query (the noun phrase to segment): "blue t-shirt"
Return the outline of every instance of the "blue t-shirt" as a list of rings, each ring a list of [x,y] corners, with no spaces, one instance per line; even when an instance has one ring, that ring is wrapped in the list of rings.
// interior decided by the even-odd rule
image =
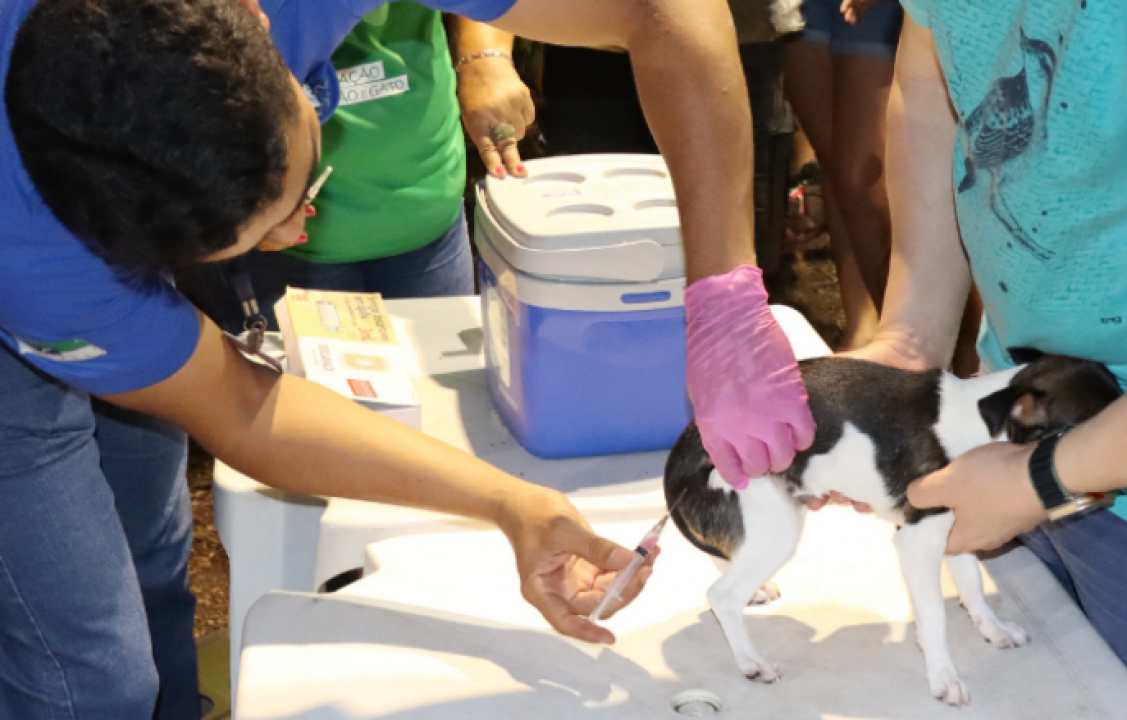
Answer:
[[[170,377],[188,361],[198,341],[199,327],[195,309],[167,281],[135,275],[112,268],[94,254],[57,221],[41,199],[22,164],[8,120],[4,91],[15,34],[36,0],[6,0],[0,4],[0,122],[0,194],[3,210],[0,226],[0,342],[43,371],[75,387],[95,394],[112,394],[144,388]],[[323,119],[331,113],[339,93],[329,59],[336,46],[364,15],[386,0],[275,0],[262,3],[270,14],[275,41],[294,74],[315,92]],[[515,0],[425,0],[424,5],[482,20],[492,20],[508,11]]]
[[[1025,347],[1104,362],[1127,386],[1127,12],[1127,0],[1085,0],[1081,2],[1029,2],[1025,0],[901,0],[912,20],[930,29],[960,126],[953,160],[957,217],[974,278],[987,310],[978,350],[987,366],[995,370],[1014,365],[1007,349]],[[1115,509],[1127,518],[1127,498],[1122,498]]]

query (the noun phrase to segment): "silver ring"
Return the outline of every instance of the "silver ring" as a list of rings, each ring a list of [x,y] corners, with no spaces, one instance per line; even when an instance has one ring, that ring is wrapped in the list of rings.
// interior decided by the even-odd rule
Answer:
[[[499,143],[514,137],[516,133],[516,129],[512,124],[506,123],[500,123],[492,128],[491,133],[492,139],[497,143]]]

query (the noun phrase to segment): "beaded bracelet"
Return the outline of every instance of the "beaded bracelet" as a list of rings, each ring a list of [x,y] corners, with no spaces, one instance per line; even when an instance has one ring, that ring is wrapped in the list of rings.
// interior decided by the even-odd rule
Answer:
[[[462,66],[474,60],[486,57],[499,57],[507,60],[513,62],[512,58],[510,54],[499,50],[486,49],[484,50],[473,52],[460,58],[456,63],[454,67],[455,72],[460,72]]]

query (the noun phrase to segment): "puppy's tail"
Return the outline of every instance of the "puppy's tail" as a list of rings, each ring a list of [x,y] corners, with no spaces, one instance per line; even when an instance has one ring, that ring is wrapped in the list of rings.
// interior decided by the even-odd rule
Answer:
[[[743,541],[744,531],[738,495],[728,489],[713,489],[709,484],[714,467],[704,448],[696,424],[692,423],[688,426],[672,449],[665,468],[664,487],[667,506],[672,507],[671,517],[676,526],[689,542],[706,553],[727,560]]]

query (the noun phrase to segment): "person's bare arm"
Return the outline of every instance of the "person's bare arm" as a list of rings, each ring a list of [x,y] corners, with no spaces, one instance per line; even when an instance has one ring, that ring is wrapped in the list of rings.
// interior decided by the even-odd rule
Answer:
[[[563,45],[626,48],[630,53],[641,101],[651,130],[671,170],[678,201],[685,250],[688,282],[729,271],[741,264],[754,264],[752,189],[753,152],[751,116],[732,18],[725,0],[519,0],[511,10],[492,24],[516,35]]]
[[[1080,426],[1060,440],[1054,458],[1055,467],[1063,484],[1073,493],[1102,492],[1127,488],[1127,445],[1122,441],[1127,434],[1127,396],[1115,402],[1096,417]]]
[[[504,531],[514,545],[525,596],[560,632],[591,641],[610,642],[614,636],[578,616],[594,609],[602,594],[593,593],[596,567],[618,569],[630,562],[630,552],[592,534],[585,521],[561,494],[512,477],[482,461],[397,422],[366,409],[311,382],[279,374],[246,360],[226,341],[216,326],[201,315],[201,336],[189,362],[169,379],[144,389],[104,398],[113,403],[160,417],[186,430],[205,448],[236,469],[270,486],[297,492],[395,504],[455,514],[494,523]],[[594,566],[574,562],[574,553],[589,559]],[[641,583],[633,583],[630,598],[641,589]],[[649,576],[639,572],[642,583]]]
[[[489,465],[313,384],[246,361],[227,341],[210,321],[201,321],[201,337],[193,357],[175,376],[146,389],[106,397],[107,401],[160,417],[187,430],[203,447],[238,470],[276,489],[413,506],[487,520],[497,518],[501,498],[517,482]]]
[[[961,244],[955,210],[952,164],[957,124],[930,31],[905,16],[887,115],[887,181],[892,223],[892,247],[889,282],[880,326],[871,345],[856,352],[855,356],[913,369],[948,367],[971,282],[969,268]]]

